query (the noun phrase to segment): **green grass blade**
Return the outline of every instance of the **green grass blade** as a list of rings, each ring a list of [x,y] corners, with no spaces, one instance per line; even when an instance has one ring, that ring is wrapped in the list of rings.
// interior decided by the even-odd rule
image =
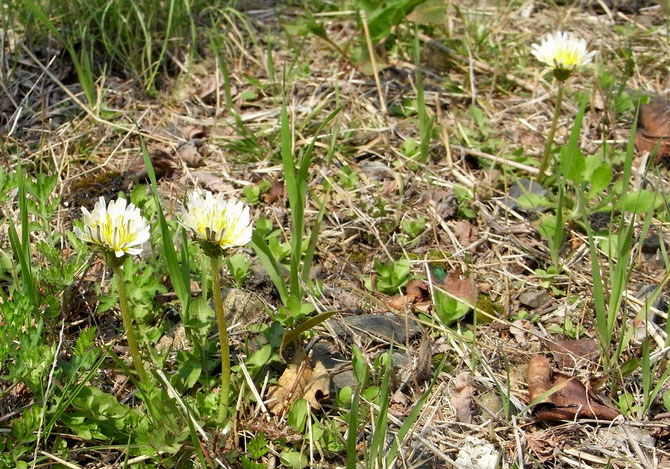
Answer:
[[[280,347],[279,353],[281,357],[281,352],[285,344],[289,344],[296,339],[303,333],[311,329],[325,321],[337,313],[339,311],[328,311],[307,319],[294,328],[284,334]]]
[[[607,319],[606,301],[598,257],[598,253],[594,235],[585,210],[582,214],[585,228],[587,233],[591,263],[594,302],[594,306],[596,315],[596,323],[598,340],[603,358],[607,361],[610,352],[611,336],[608,332]],[[586,203],[582,192],[577,191],[576,195],[582,207]],[[608,371],[608,365],[606,371]]]
[[[346,469],[356,469],[358,460],[357,444],[358,428],[358,419],[360,396],[360,386],[357,386],[355,391],[353,397],[349,414],[348,424],[347,447],[347,456]]]
[[[9,233],[10,244],[15,257],[19,262],[21,269],[21,276],[23,283],[24,289],[28,292],[28,296],[36,312],[38,310],[39,304],[33,276],[30,267],[30,262],[25,256],[13,222],[11,219],[10,221],[8,233]]]
[[[291,131],[288,116],[286,102],[283,101],[281,111],[281,122],[280,137],[281,143],[281,155],[284,174],[284,178],[290,206],[292,224],[291,235],[292,250],[290,260],[289,294],[299,299],[302,298],[299,279],[299,268],[302,252],[302,245],[304,205],[303,198],[300,196],[301,192],[300,184],[297,179],[292,144]]]
[[[252,236],[251,245],[267,272],[278,291],[283,304],[286,305],[289,296],[289,292],[280,267],[273,255],[270,249],[262,235],[258,230],[254,230]]]
[[[14,256],[17,260],[21,268],[21,277],[24,289],[26,291],[35,311],[39,308],[39,298],[34,277],[31,266],[30,257],[30,227],[29,227],[25,176],[20,161],[17,166],[18,194],[19,215],[21,226],[21,238],[20,240],[13,220],[9,218],[9,224],[8,231],[10,243]]]
[[[386,440],[386,436],[388,413],[388,409],[390,393],[390,377],[392,366],[392,348],[388,353],[388,362],[380,389],[381,400],[379,406],[379,414],[375,424],[375,428],[370,447],[370,464],[373,465],[377,462],[377,458],[381,458],[383,454],[383,448]],[[382,461],[379,461],[379,466],[382,467]]]
[[[157,209],[163,247],[163,252],[175,293],[180,301],[184,312],[188,311],[188,306],[190,298],[190,281],[188,275],[181,267],[174,247],[172,233],[168,225],[164,215],[158,194],[157,183],[154,171],[149,154],[143,141],[141,145],[143,157]]]
[[[325,214],[326,203],[329,196],[330,187],[321,202],[319,211],[316,219],[312,227],[308,244],[303,261],[302,278],[303,283],[311,286],[311,281],[309,277],[311,266],[316,249],[321,223]]]

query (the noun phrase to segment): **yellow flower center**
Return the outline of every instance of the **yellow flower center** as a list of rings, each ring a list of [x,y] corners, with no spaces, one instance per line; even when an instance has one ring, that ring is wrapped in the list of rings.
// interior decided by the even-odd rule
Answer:
[[[127,243],[132,242],[135,238],[135,234],[131,231],[132,220],[126,220],[123,215],[118,215],[114,220],[108,212],[105,221],[97,226],[101,236],[112,249],[118,250]]]

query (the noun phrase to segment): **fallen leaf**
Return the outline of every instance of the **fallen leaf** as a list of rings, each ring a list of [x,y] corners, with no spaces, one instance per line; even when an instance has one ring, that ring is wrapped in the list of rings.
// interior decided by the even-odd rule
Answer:
[[[207,130],[197,126],[193,126],[189,125],[182,128],[181,131],[184,136],[187,140],[200,140],[205,138],[209,135]]]
[[[510,332],[517,342],[522,346],[527,344],[527,341],[525,337],[527,333],[532,327],[530,321],[517,319],[511,324],[510,328]]]
[[[533,402],[552,387],[552,371],[549,358],[542,355],[533,355],[530,360],[527,373],[528,377],[528,386],[530,401]]]
[[[422,383],[426,381],[431,377],[432,365],[432,341],[429,335],[425,335],[422,339],[419,349],[416,365],[412,374],[412,379],[417,389],[419,388]]]
[[[164,177],[171,177],[174,173],[177,167],[173,158],[166,150],[160,149],[155,149],[148,153],[155,173],[156,179],[160,179]],[[148,179],[148,173],[142,157],[138,155],[130,164],[128,170],[140,181]]]
[[[268,395],[268,410],[275,415],[281,415],[288,409],[293,401],[300,398],[306,399],[312,409],[320,409],[320,402],[329,398],[330,377],[327,370],[321,361],[316,362],[315,367],[311,366],[309,358],[303,353],[296,353],[292,362],[288,365],[279,379],[277,385],[269,388]]]
[[[406,293],[403,295],[398,294],[388,299],[387,304],[391,309],[398,310],[403,310],[409,306],[418,303],[428,301],[430,298],[430,289],[427,283],[420,279],[414,279],[409,281],[406,287]]]
[[[636,132],[635,145],[639,152],[647,151],[652,152],[658,144],[658,149],[655,159],[657,163],[660,159],[670,156],[670,103],[660,100],[654,100],[641,106],[639,110],[638,127]]]
[[[233,192],[236,190],[229,184],[224,182],[221,177],[217,176],[206,170],[202,170],[191,173],[200,186],[213,192],[222,192],[224,193]]]
[[[264,195],[263,193],[263,198],[266,203],[273,203],[281,199],[286,199],[286,192],[284,182],[276,179],[271,183],[270,189]]]
[[[204,160],[199,150],[198,142],[195,140],[189,140],[178,147],[177,151],[177,155],[187,166],[196,168],[205,165]]]
[[[458,240],[462,246],[467,247],[474,243],[478,238],[478,228],[470,222],[465,220],[457,221],[454,226],[453,231]]]
[[[569,340],[565,340],[558,338],[553,339],[546,342],[547,347],[551,352],[556,363],[559,368],[573,368],[577,367],[578,363],[582,363],[596,359],[599,351],[597,341],[591,338],[585,337],[579,339]]]
[[[460,268],[457,268],[438,285],[447,292],[456,297],[466,301],[471,305],[475,305],[477,300],[476,285],[473,277],[467,277],[461,278],[461,272]]]
[[[472,399],[474,392],[474,388],[469,383],[469,372],[462,372],[455,378],[451,396],[451,404],[455,411],[457,421],[463,423],[472,423]]]
[[[553,372],[548,358],[541,355],[534,355],[530,360],[528,371],[528,388],[531,402],[534,402],[547,392],[553,390],[551,394],[534,405],[533,414],[536,420],[571,420],[578,418],[612,420],[620,414],[617,410],[605,404],[602,399],[593,392],[589,392],[586,387],[579,379],[562,374]]]
[[[527,448],[539,458],[541,462],[545,462],[551,459],[559,448],[561,441],[557,435],[544,430],[540,431],[532,432],[526,432],[525,437]]]

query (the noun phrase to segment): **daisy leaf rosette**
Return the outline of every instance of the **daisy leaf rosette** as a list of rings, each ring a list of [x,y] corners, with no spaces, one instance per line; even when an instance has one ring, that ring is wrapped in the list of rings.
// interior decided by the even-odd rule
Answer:
[[[143,244],[150,238],[150,228],[146,220],[142,215],[140,209],[133,204],[127,204],[126,199],[121,198],[111,201],[107,204],[104,197],[100,197],[94,206],[93,211],[89,212],[85,207],[81,207],[83,215],[83,230],[75,226],[73,230],[76,236],[86,242],[99,246],[108,253],[114,253],[114,258],[121,258],[127,255],[136,255],[141,253]]]
[[[192,191],[188,195],[182,218],[182,223],[194,236],[209,257],[220,256],[226,249],[237,246],[244,246],[250,242],[252,234],[252,228],[249,207],[242,202],[235,198],[226,199],[220,193],[215,196],[209,191]]]
[[[583,67],[589,64],[596,53],[595,51],[587,52],[587,41],[577,37],[571,33],[558,31],[558,32],[548,34],[542,38],[539,44],[535,43],[531,45],[531,52],[539,61],[552,68],[555,77],[560,81],[564,81],[573,73],[575,69]]]

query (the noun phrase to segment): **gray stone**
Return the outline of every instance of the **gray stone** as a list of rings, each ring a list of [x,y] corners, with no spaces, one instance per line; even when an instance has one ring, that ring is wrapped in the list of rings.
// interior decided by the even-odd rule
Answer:
[[[349,339],[357,334],[361,338],[386,342],[394,341],[401,344],[408,340],[412,340],[419,336],[420,328],[411,317],[406,321],[392,313],[384,314],[367,314],[352,316],[347,316],[340,319],[332,318],[325,323],[335,334],[344,339]]]
[[[543,206],[538,206],[531,208],[526,205],[522,206],[519,204],[519,200],[523,197],[531,194],[539,196],[545,196],[547,191],[538,183],[532,180],[525,178],[521,178],[510,188],[507,196],[504,202],[506,206],[513,210],[519,210],[529,212],[541,212],[547,209]]]
[[[534,309],[538,308],[543,305],[547,303],[550,299],[549,294],[544,290],[529,290],[520,294],[519,301],[524,305]]]

